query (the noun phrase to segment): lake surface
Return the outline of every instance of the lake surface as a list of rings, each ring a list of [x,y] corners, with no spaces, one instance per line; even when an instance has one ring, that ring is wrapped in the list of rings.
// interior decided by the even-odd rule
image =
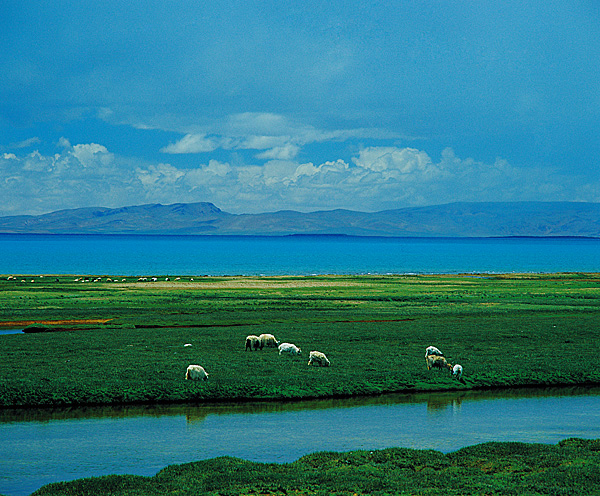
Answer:
[[[490,273],[525,272],[534,273],[567,272],[600,272],[600,239],[578,238],[401,238],[334,236],[289,236],[277,237],[233,236],[59,235],[22,235],[0,234],[0,274],[19,274],[170,275],[300,275],[323,274]]]
[[[26,495],[50,482],[110,474],[152,475],[168,465],[228,455],[258,462],[290,462],[315,451],[371,450],[397,446],[419,449],[434,449],[447,452],[487,441],[514,441],[554,444],[569,437],[600,438],[600,388],[571,388],[550,390],[477,391],[414,394],[305,402],[199,406],[192,405],[107,407],[50,411],[46,410],[0,410],[0,493],[12,496]]]

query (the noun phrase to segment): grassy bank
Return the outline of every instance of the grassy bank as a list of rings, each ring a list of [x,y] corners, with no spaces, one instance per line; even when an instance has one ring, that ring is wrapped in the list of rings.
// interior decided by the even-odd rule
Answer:
[[[0,328],[20,327],[37,322],[61,331],[0,336],[0,406],[48,406],[148,402],[170,402],[310,398],[405,391],[552,385],[600,384],[600,370],[597,366],[597,346],[600,341],[600,276],[596,274],[553,274],[545,275],[451,276],[358,276],[189,278],[158,277],[156,282],[119,277],[96,279],[76,276],[21,276],[0,278]],[[277,350],[245,351],[244,336],[272,332],[278,339],[297,344],[304,351],[301,357],[278,356]],[[432,344],[442,349],[450,361],[464,366],[464,382],[455,380],[447,373],[425,369],[424,348]],[[186,366],[193,363],[205,366],[211,380],[201,383],[184,380]],[[312,349],[324,352],[333,364],[328,368],[307,367],[308,354]]]
[[[35,492],[34,496],[73,495],[82,496],[104,494],[119,496],[175,494],[181,495],[252,494],[336,494],[340,495],[373,494],[463,495],[470,494],[535,495],[586,495],[599,494],[600,468],[600,440],[569,439],[554,445],[511,443],[488,443],[465,448],[453,453],[445,454],[436,451],[395,448],[376,451],[359,451],[344,453],[321,452],[305,456],[290,464],[262,464],[226,457],[186,464],[169,466],[153,477],[117,475],[51,484]]]

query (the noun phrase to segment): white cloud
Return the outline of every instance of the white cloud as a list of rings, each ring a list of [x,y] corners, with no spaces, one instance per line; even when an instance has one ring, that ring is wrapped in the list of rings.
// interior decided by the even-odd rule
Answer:
[[[345,141],[355,138],[366,139],[370,138],[410,140],[414,138],[374,128],[362,129],[323,130],[291,120],[282,115],[271,113],[247,113],[230,115],[205,127],[188,132],[179,140],[160,149],[161,152],[171,154],[192,154],[213,152],[218,149],[231,150],[265,150],[255,155],[258,160],[292,160],[297,156],[304,145],[329,141]]]
[[[9,144],[9,148],[16,148],[18,149],[27,148],[41,143],[41,140],[37,137],[33,137],[19,142]]]
[[[218,148],[219,145],[213,140],[207,137],[203,134],[186,134],[181,140],[160,149],[161,152],[171,154],[183,154],[194,153],[211,152]]]
[[[357,166],[377,172],[389,171],[393,170],[406,174],[421,172],[434,167],[431,159],[425,152],[410,148],[382,147],[370,147],[360,151],[359,156],[352,159]]]
[[[501,158],[489,163],[457,157],[451,149],[444,150],[439,161],[434,161],[426,152],[413,148],[391,147],[368,147],[359,151],[348,161],[341,159],[316,164],[289,159],[274,158],[261,165],[239,165],[212,159],[206,163],[184,168],[167,163],[153,163],[112,154],[105,146],[95,143],[71,145],[65,137],[60,141],[61,153],[45,156],[36,151],[22,156],[5,153],[0,156],[0,215],[47,212],[60,209],[87,206],[102,206],[115,207],[134,204],[209,201],[226,211],[234,213],[255,213],[269,210],[292,209],[305,211],[341,208],[368,211],[459,201],[571,200],[598,201],[599,190],[583,178],[567,177],[541,170],[519,169]]]
[[[94,143],[89,144],[79,144],[72,147],[72,151],[68,152],[73,155],[84,168],[105,167],[111,164],[114,160],[114,155],[107,150],[104,146]]]
[[[276,147],[256,155],[256,158],[263,159],[290,160],[294,158],[299,154],[300,148],[296,145],[289,144],[280,147]]]

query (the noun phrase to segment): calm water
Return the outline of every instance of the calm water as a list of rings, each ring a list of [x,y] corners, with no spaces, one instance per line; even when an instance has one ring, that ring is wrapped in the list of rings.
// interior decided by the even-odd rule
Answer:
[[[600,272],[600,239],[566,238],[394,238],[327,236],[248,237],[236,236],[144,236],[114,235],[7,235],[0,235],[0,274],[74,274],[165,275],[170,274],[193,275],[268,275],[425,273],[592,272]]]
[[[465,446],[490,441],[516,441],[554,444],[569,437],[600,438],[600,389],[578,389],[565,390],[436,393],[387,396],[365,399],[333,400],[295,403],[251,404],[235,406],[168,406],[105,408],[59,411],[0,411],[0,493],[13,496],[25,495],[50,482],[117,473],[152,475],[169,464],[182,463],[227,455],[260,462],[289,462],[314,451],[345,451],[359,449],[381,449],[395,446],[451,452]]]

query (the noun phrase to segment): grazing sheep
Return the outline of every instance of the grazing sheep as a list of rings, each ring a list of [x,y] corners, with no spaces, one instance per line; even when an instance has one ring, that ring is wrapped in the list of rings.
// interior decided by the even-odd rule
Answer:
[[[296,345],[289,343],[283,343],[278,346],[280,356],[283,352],[288,353],[291,355],[297,355],[301,354],[301,349],[296,346]]]
[[[452,370],[452,371],[453,376],[456,376],[459,380],[462,378],[463,368],[460,364],[455,364]]]
[[[443,354],[439,349],[434,346],[428,346],[430,347],[426,348],[425,355],[426,358],[431,355],[442,356],[443,356]]]
[[[249,335],[246,337],[245,344],[245,350],[247,351],[248,349],[253,350],[258,350],[260,347],[260,339],[258,336],[254,335]]]
[[[202,366],[198,365],[188,365],[186,372],[186,380],[208,380],[208,374]]]
[[[435,355],[430,355],[426,357],[427,369],[429,370],[433,368],[445,369],[446,368],[452,371],[452,365],[449,364],[444,357]]]
[[[276,338],[271,334],[262,334],[259,336],[260,344],[260,349],[262,350],[265,346],[268,347],[276,348],[279,346],[280,342],[276,340]]]
[[[330,366],[330,362],[327,358],[326,355],[318,351],[310,351],[308,365],[316,365],[323,366],[325,367]]]

